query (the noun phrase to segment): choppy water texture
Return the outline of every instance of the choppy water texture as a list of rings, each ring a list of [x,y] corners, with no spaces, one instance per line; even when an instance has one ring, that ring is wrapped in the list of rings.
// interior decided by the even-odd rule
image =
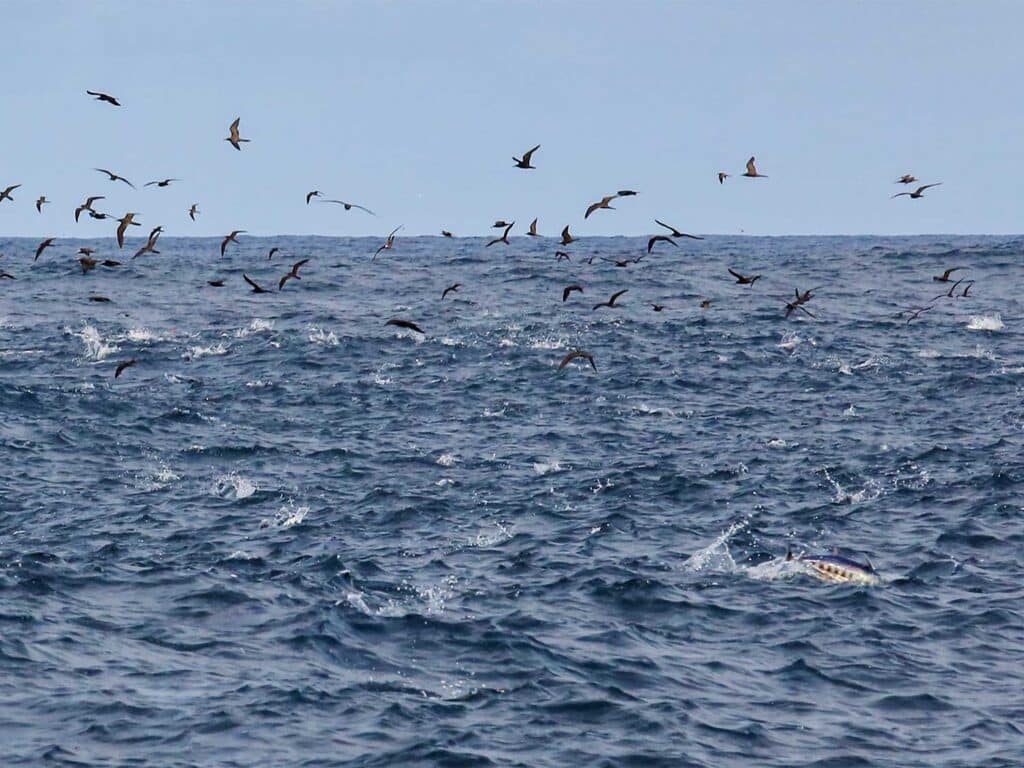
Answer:
[[[36,241],[0,241],[13,281],[0,281],[0,721],[5,765],[445,766],[1012,766],[1024,761],[1024,617],[1022,613],[1024,362],[1020,289],[1024,240],[1007,238],[718,238],[656,253],[625,269],[600,259],[643,253],[647,239],[595,239],[574,244],[572,262],[555,263],[552,239],[484,249],[482,240],[405,239],[371,263],[378,241],[312,238],[248,239],[219,259],[218,240],[161,239],[160,254],[82,276],[67,240],[32,262]],[[873,588],[823,584],[781,558],[789,548],[872,559],[885,583]],[[968,297],[944,300],[910,324],[894,315],[946,290],[931,277],[954,265],[977,281]],[[310,256],[301,279],[270,295],[250,294],[241,272],[273,287],[292,261]],[[816,287],[815,319],[781,316],[792,290]],[[559,359],[576,346],[594,352],[597,374],[581,360],[559,372]],[[751,288],[731,283],[726,266],[765,276]],[[392,316],[418,321],[426,336],[383,325]],[[628,288],[617,309],[590,309],[619,288]],[[563,304],[561,289],[573,281],[586,287]],[[139,363],[114,380],[115,365],[132,357]]]

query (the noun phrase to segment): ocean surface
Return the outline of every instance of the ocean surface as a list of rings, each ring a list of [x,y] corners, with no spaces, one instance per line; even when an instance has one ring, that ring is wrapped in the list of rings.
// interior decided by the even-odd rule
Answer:
[[[59,240],[33,264],[37,239],[0,240],[0,266],[18,279],[0,281],[0,758],[4,766],[816,766],[1021,766],[1024,762],[1024,239],[1005,237],[717,237],[665,246],[624,268],[607,261],[645,254],[646,238],[584,238],[556,262],[556,240],[521,238],[485,250],[484,241],[400,235],[393,249],[370,260],[381,239],[242,238],[220,258],[219,239],[161,239],[158,254],[129,260],[139,242]],[[789,549],[872,562],[883,582],[872,587],[824,583],[784,556]],[[83,244],[124,265],[81,274],[74,251]],[[931,278],[951,267],[975,283],[964,297]],[[810,313],[784,317],[785,302],[811,287]],[[577,347],[592,352],[597,371],[580,359],[559,370],[560,359]],[[735,284],[726,267],[764,276],[751,287]],[[294,261],[311,261],[278,293],[277,282]],[[935,298],[934,308],[911,321],[897,314]],[[392,317],[416,322],[425,334],[384,324]],[[591,309],[624,288],[616,308]],[[562,303],[562,289],[573,282],[585,288]],[[274,292],[253,294],[242,273]]]

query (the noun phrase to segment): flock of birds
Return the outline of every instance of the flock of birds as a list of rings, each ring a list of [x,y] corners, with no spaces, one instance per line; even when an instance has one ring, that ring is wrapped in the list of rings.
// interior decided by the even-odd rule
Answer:
[[[934,308],[941,299],[967,298],[974,281],[963,279],[953,280],[952,274],[962,268],[954,267],[935,277],[935,281],[952,284],[950,288],[920,307],[912,307],[900,313],[908,323]],[[83,213],[96,220],[115,219],[118,223],[115,234],[118,249],[122,250],[129,227],[142,225],[135,218],[139,212],[127,212],[120,219],[93,207],[106,197],[93,194],[73,210],[76,224]],[[700,236],[684,232],[656,218],[657,225],[667,230],[666,234],[655,234],[648,240],[646,253],[634,257],[604,260],[622,268],[637,264],[661,242],[679,248],[678,239],[702,240]],[[806,306],[813,298],[816,287],[782,298],[786,319],[796,311],[815,319],[814,315]],[[78,261],[84,275],[99,266],[115,269],[123,263],[115,259],[95,259],[93,248],[81,247],[78,251]],[[635,190],[622,189],[588,205],[583,215],[584,221],[600,210],[615,210],[611,202],[638,195]],[[356,209],[371,215],[377,215],[365,206],[343,200],[325,197],[320,190],[313,190],[304,195],[307,206],[315,197],[318,203],[341,205],[346,212]],[[131,259],[161,252],[156,248],[164,227],[158,226],[151,230],[145,244],[136,250]],[[557,261],[572,260],[567,248],[577,240],[567,224],[561,231],[560,248],[554,254]],[[593,355],[586,350],[577,349],[568,353],[559,363],[559,370],[578,360],[586,361],[596,372],[597,366]],[[509,236],[516,222],[499,219],[492,226],[503,233],[486,244],[486,248],[499,244],[510,245]],[[240,136],[241,118],[236,118],[228,128],[229,134],[224,140],[238,151],[251,140]],[[534,171],[533,156],[540,148],[539,143],[518,157],[513,156],[514,168]],[[290,280],[301,280],[299,270],[311,259],[303,258],[278,280],[277,291],[282,291]],[[729,272],[738,284],[752,287],[763,275],[747,275],[729,267]],[[915,200],[923,197],[926,190],[942,184],[938,182],[919,186],[913,190],[894,194],[893,198],[905,196]],[[423,330],[416,322],[394,317],[385,324],[424,334]],[[390,232],[370,260],[395,247],[399,226]],[[616,291],[608,300],[593,305],[593,310],[618,308],[618,301],[629,289]],[[741,176],[753,179],[769,178],[757,170],[754,157],[750,157]],[[126,178],[108,169],[95,168],[113,183],[123,183],[135,190],[135,185]],[[119,99],[104,92],[85,91],[97,100],[121,108]],[[246,230],[233,230],[220,243],[220,253],[223,258],[227,248]],[[255,294],[272,293],[243,272],[243,279]],[[165,188],[181,180],[174,177],[146,182],[143,186]],[[13,184],[0,191],[0,203],[14,200],[12,193],[23,185]],[[34,261],[55,244],[56,238],[46,238],[36,249]],[[561,301],[566,302],[574,292],[584,293],[583,285],[573,284],[564,288]],[[137,361],[133,359],[118,364],[113,375],[117,378]],[[525,235],[539,238],[538,219],[534,218]],[[908,173],[896,180],[896,184],[911,185],[919,180]],[[193,222],[200,213],[198,204],[192,204],[186,213]],[[50,201],[42,194],[34,203],[39,213]],[[443,290],[442,299],[459,290],[462,284],[456,283]],[[215,288],[225,287],[224,279],[208,280],[208,285]],[[0,279],[14,280],[16,276],[0,268]],[[110,298],[90,294],[89,301],[110,302]],[[718,171],[718,183],[723,184],[732,174]],[[703,310],[711,307],[711,299],[703,298],[700,305]],[[652,303],[654,312],[661,312],[665,305]],[[272,259],[280,248],[269,249],[268,260]],[[442,237],[454,237],[451,231],[441,230]],[[592,263],[594,257],[590,256],[586,263]]]

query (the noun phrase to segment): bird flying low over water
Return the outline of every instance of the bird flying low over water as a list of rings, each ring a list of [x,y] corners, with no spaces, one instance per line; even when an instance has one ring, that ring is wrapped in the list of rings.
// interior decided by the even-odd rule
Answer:
[[[41,213],[43,205],[49,203],[45,196],[45,195],[38,198],[35,204],[38,212]]]
[[[133,256],[132,260],[144,254],[148,253],[159,254],[155,247],[158,239],[163,230],[162,226],[157,226],[150,232],[147,243],[140,248]]]
[[[491,228],[502,229],[508,226],[510,222],[508,222],[503,219],[497,219],[491,227]]]
[[[594,306],[592,311],[596,311],[598,308],[605,307],[612,308],[616,306],[616,302],[618,298],[628,291],[628,289],[623,289],[613,294],[609,300],[595,305]]]
[[[240,143],[248,142],[251,140],[240,138],[239,132],[240,116],[232,122],[229,129],[230,133],[229,137],[225,138],[224,140],[229,141],[236,150],[241,150]]]
[[[682,232],[678,230],[674,227],[666,224],[660,220],[654,219],[655,223],[671,231],[671,236],[677,238],[686,238],[698,240],[702,240],[705,238],[702,237]]]
[[[535,169],[535,167],[530,164],[533,153],[537,151],[540,147],[540,145],[536,145],[536,146],[524,153],[522,159],[512,156],[515,163],[515,167],[523,169]]]
[[[75,221],[78,222],[81,211],[88,211],[91,213],[95,213],[92,208],[93,203],[98,200],[104,200],[105,196],[92,196],[87,198],[83,204],[75,209]]]
[[[136,187],[130,181],[123,177],[111,171],[104,169],[99,168],[95,168],[96,171],[106,174],[109,178],[109,180],[114,182],[121,181],[125,183],[129,186],[134,189]]]
[[[44,250],[52,245],[55,239],[56,238],[48,238],[43,241],[37,248],[33,261],[37,260]]]
[[[405,225],[401,225],[394,229],[388,236],[384,244],[378,248],[373,257],[374,260],[380,252],[392,249],[394,245],[396,233]]]
[[[187,213],[194,223],[196,215],[200,213],[199,212],[197,204],[192,204],[190,208]]]
[[[944,282],[951,282],[952,278],[950,277],[952,273],[961,269],[963,269],[959,267],[955,267],[945,270],[941,276],[933,276],[933,281]]]
[[[655,235],[649,239],[648,243],[647,252],[651,253],[654,246],[657,242],[667,242],[678,248],[678,245],[670,237],[661,235]]]
[[[925,190],[942,184],[942,181],[937,183],[929,184],[918,187],[914,192],[908,192],[898,193],[892,196],[892,198],[903,196],[907,196],[912,199],[918,199],[922,197]]]
[[[234,230],[223,239],[220,248],[221,255],[223,258],[228,243],[233,242],[238,243],[237,239],[237,235],[247,232],[244,230]]]
[[[117,366],[115,371],[114,378],[119,378],[120,376],[126,369],[135,365],[137,361],[134,359],[130,359],[130,360],[122,362]]]
[[[575,291],[582,293],[584,292],[583,287],[577,284],[573,284],[568,286],[563,289],[562,298],[563,303],[567,300],[570,294]]]
[[[753,178],[766,178],[768,177],[758,172],[755,165],[755,157],[751,156],[746,165],[746,171],[742,176]]]
[[[258,294],[267,293],[271,292],[265,289],[260,286],[245,274],[243,272],[243,277],[246,282],[252,287],[252,292]]]
[[[540,236],[537,229],[538,218],[535,218],[531,223],[528,230],[526,234],[529,236],[536,237]]]
[[[449,292],[457,292],[461,285],[460,283],[454,283],[444,289],[441,299],[443,300]]]
[[[487,243],[485,247],[489,247],[497,243],[501,242],[507,245],[509,244],[508,237],[510,230],[514,226],[515,222],[513,221],[508,224],[505,229],[501,237],[495,239]]]
[[[275,246],[270,249],[267,256],[268,260],[271,260],[275,253],[277,253],[280,249],[281,248]]]
[[[446,238],[452,238],[453,236],[452,232],[451,232],[447,230],[441,230],[441,235]]]
[[[346,211],[355,208],[362,210],[372,215],[376,215],[373,211],[363,206],[335,199],[327,199],[317,202],[328,203],[332,203],[342,205]]]
[[[573,237],[569,232],[569,227],[567,224],[562,231],[561,236],[562,237],[561,244],[564,246],[568,246],[578,238]]]
[[[730,274],[736,278],[736,283],[739,284],[752,285],[757,280],[761,278],[761,275],[745,276],[738,272],[730,268],[727,268]]]
[[[1,203],[4,199],[13,201],[15,199],[10,195],[13,191],[21,186],[21,184],[16,184],[7,187],[0,191],[0,201]]]
[[[304,265],[309,262],[310,258],[306,258],[294,263],[289,273],[285,274],[279,281],[279,291],[283,289],[284,284],[290,279],[302,280],[297,271]]]
[[[179,181],[179,179],[167,178],[167,179],[152,181],[143,185],[146,186],[157,186],[162,188],[169,186],[172,182]]]
[[[616,210],[609,205],[611,201],[615,199],[618,195],[610,195],[602,198],[601,200],[590,205],[586,210],[584,218],[586,219],[596,210],[601,209]]]
[[[114,97],[105,93],[99,92],[95,92],[88,90],[85,92],[89,95],[96,97],[95,100],[106,102],[114,106],[121,106],[118,100]]]
[[[124,236],[128,226],[132,225],[137,226],[142,226],[139,223],[134,221],[134,216],[139,214],[133,212],[129,212],[121,219],[119,219],[119,225],[116,232],[118,247],[122,249],[124,242]]]
[[[596,373],[597,368],[592,354],[585,350],[573,350],[566,355],[559,364],[559,370],[564,369],[571,362],[576,359],[584,359],[588,361]]]
[[[425,332],[414,322],[402,319],[390,319],[384,324],[390,326],[394,326],[411,330],[425,335]]]

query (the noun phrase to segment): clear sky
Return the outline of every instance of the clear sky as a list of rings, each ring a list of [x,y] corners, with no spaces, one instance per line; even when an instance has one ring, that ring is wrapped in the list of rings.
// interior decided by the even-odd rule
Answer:
[[[691,232],[767,234],[836,233],[1019,233],[1024,231],[1024,187],[1018,175],[1024,156],[1024,3],[1016,2],[467,2],[204,2],[91,2],[3,3],[5,79],[0,187],[21,182],[14,201],[0,202],[0,235],[103,237],[115,228],[108,222],[73,223],[72,211],[87,195],[106,194],[108,212],[140,211],[143,232],[160,223],[169,235],[218,235],[237,228],[256,234],[383,235],[401,223],[406,234],[483,235],[496,218],[516,219],[518,232],[537,216],[541,233],[555,235],[567,222],[578,236],[655,232],[654,216]],[[890,199],[903,173],[942,184],[920,200]],[[373,208],[379,216],[303,202],[311,189]],[[639,193],[583,222],[587,204],[624,187]],[[248,143],[238,153],[223,139],[237,116]],[[514,169],[511,157],[539,143],[532,171]],[[137,183],[138,191],[107,181],[94,167],[109,168]],[[120,109],[90,99],[85,89],[107,91],[123,101]],[[750,154],[768,179],[740,178]],[[168,176],[183,180],[167,189],[142,188],[142,183]],[[40,216],[32,203],[42,193],[54,202]],[[185,214],[194,201],[202,213],[194,225]],[[737,174],[720,187],[717,171]]]

